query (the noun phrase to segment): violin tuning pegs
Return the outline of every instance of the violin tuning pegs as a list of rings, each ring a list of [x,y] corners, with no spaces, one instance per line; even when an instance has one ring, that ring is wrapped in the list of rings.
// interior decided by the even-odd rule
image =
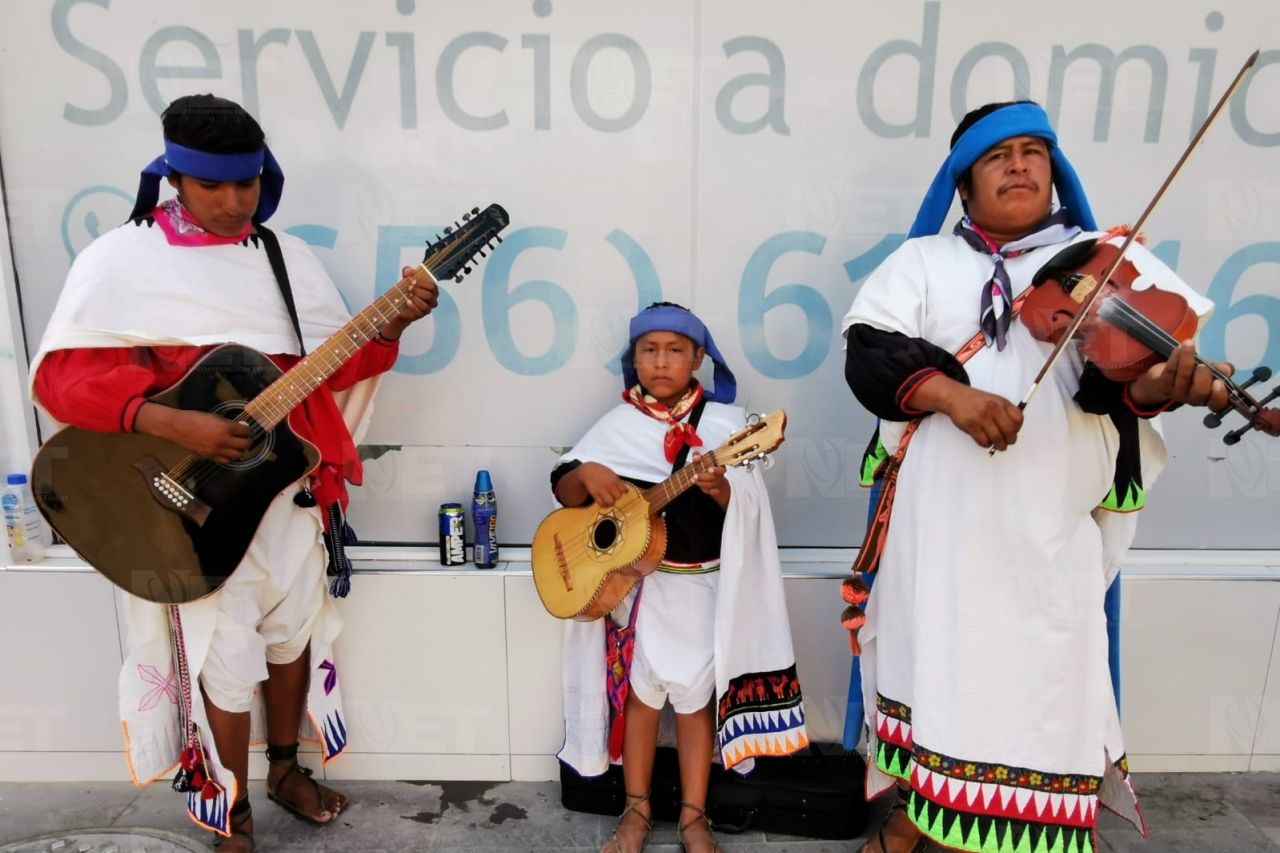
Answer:
[[[1204,416],[1203,421],[1204,426],[1211,429],[1215,429],[1222,425],[1222,418],[1220,414],[1215,412],[1210,412]]]
[[[1223,441],[1225,445],[1232,446],[1236,444],[1240,441],[1241,436],[1233,432],[1225,435],[1224,434]]]
[[[1268,367],[1264,365],[1255,368],[1252,374],[1253,381],[1263,382],[1268,381],[1272,375],[1272,370]]]

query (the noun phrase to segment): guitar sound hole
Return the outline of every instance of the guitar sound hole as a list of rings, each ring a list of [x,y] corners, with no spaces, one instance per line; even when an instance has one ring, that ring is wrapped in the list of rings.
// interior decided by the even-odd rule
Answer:
[[[602,519],[595,527],[593,533],[593,542],[597,549],[605,550],[609,548],[616,542],[618,535],[618,530],[615,522],[611,519]]]

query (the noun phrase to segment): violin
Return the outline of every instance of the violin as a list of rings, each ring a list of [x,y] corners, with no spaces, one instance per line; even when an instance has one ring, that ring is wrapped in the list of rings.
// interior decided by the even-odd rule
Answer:
[[[1152,366],[1169,358],[1182,341],[1193,337],[1199,320],[1181,295],[1152,287],[1140,290],[1131,287],[1140,274],[1124,254],[1207,131],[1261,54],[1255,49],[1238,72],[1118,248],[1106,242],[1086,241],[1067,247],[1038,272],[1020,314],[1035,338],[1055,345],[1017,407],[1023,411],[1066,347],[1078,338],[1081,351],[1106,377],[1125,384],[1143,375]],[[1216,429],[1225,413],[1235,409],[1248,419],[1248,425],[1225,434],[1223,442],[1232,445],[1253,428],[1280,437],[1280,411],[1264,407],[1280,395],[1280,386],[1257,401],[1245,389],[1272,376],[1269,368],[1257,367],[1248,381],[1240,384],[1197,355],[1196,364],[1205,366],[1228,390],[1228,406],[1205,416],[1205,425]]]
[[[1136,380],[1153,366],[1168,359],[1181,342],[1195,336],[1199,317],[1180,294],[1152,287],[1137,289],[1132,286],[1141,273],[1129,259],[1121,256],[1121,249],[1108,242],[1089,240],[1068,246],[1040,269],[1032,279],[1033,288],[1022,305],[1021,318],[1035,339],[1060,345],[1065,336],[1076,337],[1079,351],[1107,378],[1124,384]],[[1223,436],[1226,444],[1234,444],[1252,428],[1280,437],[1280,410],[1264,408],[1280,394],[1280,385],[1259,401],[1245,390],[1251,385],[1270,378],[1271,370],[1259,366],[1246,383],[1239,384],[1213,364],[1196,355],[1196,364],[1205,366],[1228,390],[1228,406],[1205,417],[1206,426],[1219,427],[1223,414],[1233,409],[1246,417],[1248,424]]]

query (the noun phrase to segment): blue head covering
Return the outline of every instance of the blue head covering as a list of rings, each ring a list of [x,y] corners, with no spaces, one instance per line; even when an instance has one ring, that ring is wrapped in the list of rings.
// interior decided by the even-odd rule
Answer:
[[[1048,142],[1058,200],[1067,213],[1067,223],[1089,231],[1098,230],[1078,176],[1059,147],[1057,137],[1043,108],[1033,103],[1015,103],[996,110],[974,123],[956,142],[925,195],[909,234],[911,238],[936,234],[942,226],[953,199],[960,177],[991,147],[1012,137],[1032,135]]]
[[[255,151],[240,153],[212,153],[189,148],[166,138],[164,153],[155,159],[142,171],[134,208],[129,218],[134,219],[150,213],[158,202],[160,180],[175,173],[213,181],[237,181],[260,177],[260,195],[258,207],[253,217],[254,223],[265,222],[275,212],[282,194],[284,177],[279,165],[266,145]]]
[[[621,360],[624,388],[630,388],[638,383],[638,376],[634,364],[634,350],[636,341],[644,334],[656,331],[674,332],[689,338],[699,347],[703,348],[714,363],[714,390],[703,392],[706,400],[722,403],[732,403],[736,397],[736,380],[723,358],[705,324],[689,310],[677,306],[662,305],[647,308],[631,319],[629,330],[629,344]]]

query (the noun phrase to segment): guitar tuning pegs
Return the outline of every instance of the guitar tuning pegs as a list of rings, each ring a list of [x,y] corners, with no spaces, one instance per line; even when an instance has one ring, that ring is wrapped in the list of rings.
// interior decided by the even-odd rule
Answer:
[[[753,426],[757,424],[761,421],[761,416],[757,413],[752,413],[747,416],[746,420],[747,426]]]
[[[459,274],[455,276],[453,280],[457,283],[461,283],[463,279],[463,274]]]
[[[503,243],[503,238],[499,235],[495,235],[494,239],[499,243]]]
[[[480,209],[478,207],[474,207],[470,210],[472,215],[477,215],[480,213]]]
[[[484,250],[479,250],[478,253],[481,258],[486,257],[486,254]]]
[[[472,267],[469,265],[464,265],[463,270],[463,274],[468,274],[472,271]]]
[[[463,221],[469,221],[471,217],[471,213],[464,213],[462,217]]]
[[[453,229],[451,226],[446,226],[443,230],[445,235],[448,235],[452,233]]]
[[[773,466],[774,460],[772,456],[762,455],[759,459],[759,463],[762,469],[767,471]]]

